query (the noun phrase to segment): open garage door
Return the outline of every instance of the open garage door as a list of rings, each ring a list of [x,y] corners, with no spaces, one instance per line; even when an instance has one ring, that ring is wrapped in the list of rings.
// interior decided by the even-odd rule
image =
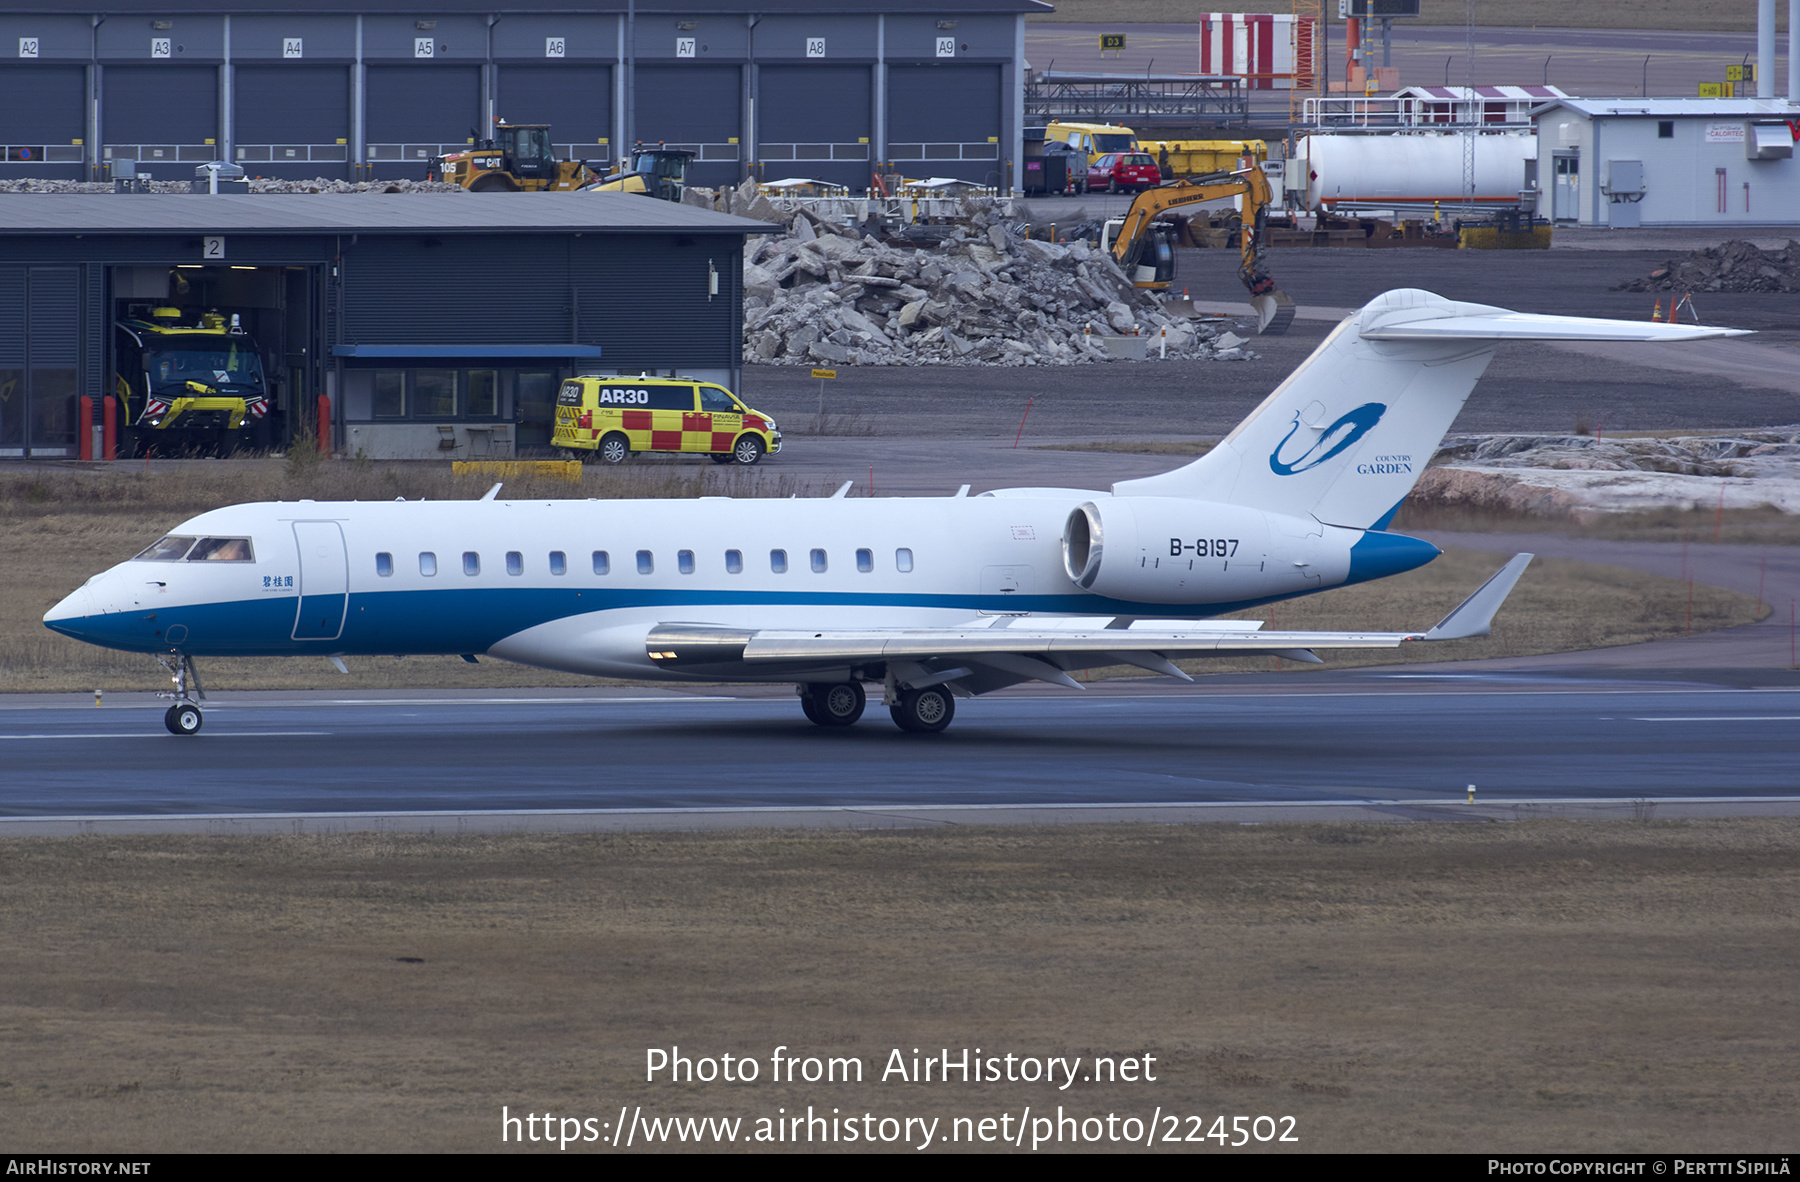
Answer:
[[[504,64],[499,67],[496,101],[496,117],[510,123],[549,124],[557,158],[586,160],[596,166],[614,162],[611,143],[611,68],[604,65],[579,64],[559,65],[528,65]]]
[[[79,66],[10,65],[0,73],[0,178],[83,179],[85,67]]]
[[[708,187],[735,185],[742,178],[742,157],[738,139],[741,126],[741,69],[736,66],[650,66],[637,66],[636,136],[644,142],[692,149],[696,155],[688,173],[688,183]]]
[[[249,175],[299,179],[317,177],[349,179],[350,77],[346,66],[264,66],[235,67],[235,159]]]
[[[424,179],[429,159],[441,153],[465,148],[481,123],[480,66],[425,65],[367,66],[367,134],[369,161],[375,177],[383,179]]]
[[[217,158],[219,74],[215,66],[107,66],[103,72],[102,157],[118,163],[136,161],[137,171],[150,173],[156,180],[193,180],[195,166]]]
[[[788,176],[814,178],[866,190],[872,177],[871,67],[856,65],[761,67],[758,74],[758,158],[765,162],[764,179],[773,180]]]
[[[1006,183],[999,145],[1002,130],[1001,67],[997,65],[890,65],[888,102],[889,156],[901,173],[914,176],[946,176],[997,186]]]

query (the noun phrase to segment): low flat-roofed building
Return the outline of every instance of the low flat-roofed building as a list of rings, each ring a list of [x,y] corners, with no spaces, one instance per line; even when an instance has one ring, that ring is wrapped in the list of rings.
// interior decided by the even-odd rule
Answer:
[[[317,424],[322,398],[333,450],[376,457],[455,458],[548,453],[556,388],[563,377],[581,373],[678,373],[735,387],[741,360],[743,238],[770,229],[765,223],[625,194],[191,194],[0,195],[0,458],[91,455],[89,438],[107,396],[122,397],[119,357],[134,353],[123,326],[171,308],[185,325],[213,312],[258,343],[272,412],[244,428],[244,445],[279,448]],[[133,415],[116,403],[122,435],[132,432]]]
[[[1794,145],[1800,134],[1800,106],[1784,99],[1559,98],[1536,108],[1538,213],[1559,222],[1589,227],[1800,224],[1800,160],[1795,160]]]

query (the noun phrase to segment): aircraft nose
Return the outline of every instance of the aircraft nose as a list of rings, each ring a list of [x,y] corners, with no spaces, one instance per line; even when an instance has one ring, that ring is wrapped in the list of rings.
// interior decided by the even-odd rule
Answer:
[[[85,585],[66,597],[48,611],[43,618],[44,624],[51,629],[67,635],[78,637],[83,633],[82,625],[87,618],[97,614],[89,587]]]

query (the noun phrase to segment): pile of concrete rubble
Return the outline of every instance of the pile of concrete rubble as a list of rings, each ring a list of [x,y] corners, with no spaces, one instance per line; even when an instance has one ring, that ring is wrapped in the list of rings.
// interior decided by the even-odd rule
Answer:
[[[965,199],[962,218],[941,241],[882,240],[861,226],[835,225],[804,210],[783,214],[758,197],[739,207],[750,217],[780,218],[783,232],[749,239],[744,264],[745,360],[772,364],[921,365],[1058,365],[1110,360],[1134,350],[1105,338],[1135,337],[1144,341],[1143,357],[1229,360],[1250,357],[1241,339],[1163,312],[1157,298],[1133,286],[1110,256],[1085,242],[1057,243],[1029,239],[992,199]]]
[[[1612,289],[1623,291],[1720,292],[1800,292],[1800,242],[1790,240],[1782,250],[1763,251],[1748,241],[1732,240],[1717,247],[1694,251],[1681,258],[1671,260],[1655,270],[1646,278],[1631,280]]]
[[[290,180],[251,178],[248,186],[252,193],[396,193],[463,192],[461,186],[431,181],[397,180],[354,182],[321,178]],[[112,193],[114,189],[112,182],[85,182],[61,180],[22,179],[18,180],[0,180],[0,193],[68,194],[77,193]],[[185,181],[150,181],[151,191],[157,193],[191,193],[191,182]]]
[[[1420,501],[1482,509],[1500,509],[1552,517],[1673,507],[1687,509],[1775,507],[1789,513],[1800,512],[1800,426],[1787,426],[1716,436],[1656,438],[1508,435],[1450,437],[1423,475],[1414,494]]]

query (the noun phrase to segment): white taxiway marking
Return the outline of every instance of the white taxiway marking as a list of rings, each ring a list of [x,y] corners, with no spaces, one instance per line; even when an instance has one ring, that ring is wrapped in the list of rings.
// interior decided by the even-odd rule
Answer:
[[[1635,717],[1633,721],[1656,722],[1756,722],[1779,721],[1789,722],[1800,721],[1800,715],[1788,715],[1784,716],[1663,716]]]
[[[105,733],[25,734],[0,734],[0,740],[50,740],[75,739],[163,738],[152,730],[141,732]],[[293,731],[289,732],[219,732],[208,737],[314,737],[329,735],[333,732],[309,731]]]

